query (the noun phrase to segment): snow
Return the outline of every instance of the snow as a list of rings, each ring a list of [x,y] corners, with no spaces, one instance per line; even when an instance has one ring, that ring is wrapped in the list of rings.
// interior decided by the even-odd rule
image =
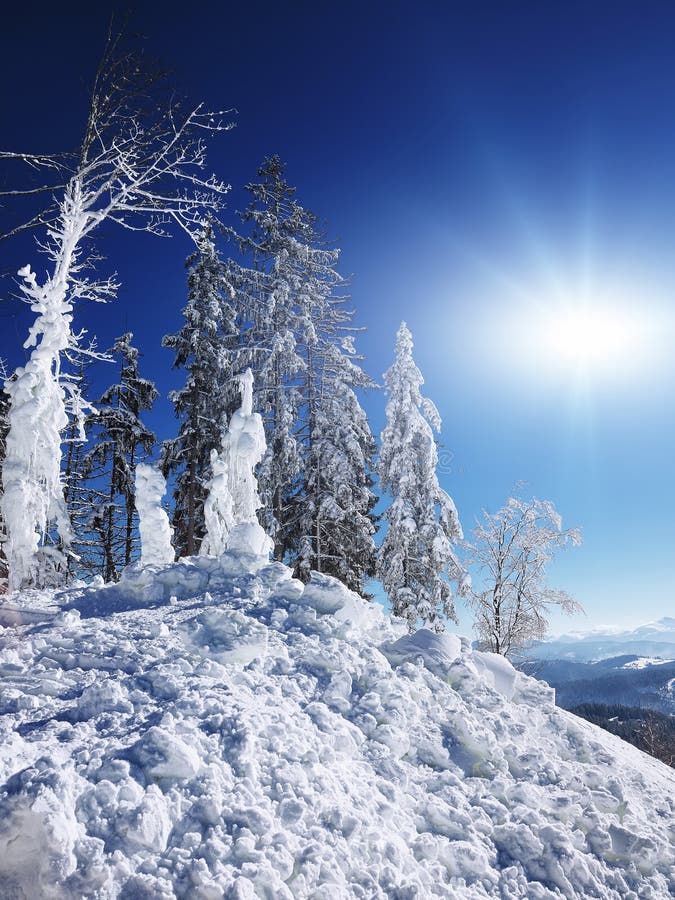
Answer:
[[[414,633],[324,574],[304,586],[281,564],[229,551],[219,558],[195,556],[167,566],[131,566],[118,584],[16,594],[7,599],[13,612],[0,615],[0,897],[7,898],[273,898],[536,898],[666,899],[675,892],[675,780],[671,769],[553,704],[553,692],[492,654],[473,652],[467,639],[423,629]]]
[[[621,667],[625,669],[642,669],[651,666],[656,666],[665,664],[673,660],[670,660],[652,657],[639,657],[639,658],[626,663]]]
[[[135,502],[139,517],[139,529],[141,541],[141,565],[162,565],[173,561],[174,553],[171,541],[172,532],[167,513],[161,508],[161,501],[167,489],[164,478],[159,470],[149,464],[139,464],[136,469],[135,482]]]
[[[58,272],[42,286],[37,285],[35,275],[28,264],[17,273],[23,278],[20,288],[36,317],[23,348],[33,348],[25,366],[16,368],[15,377],[5,381],[4,389],[10,399],[5,457],[2,463],[3,492],[0,498],[0,509],[8,533],[4,549],[8,563],[10,589],[55,583],[54,572],[63,566],[64,555],[56,546],[46,547],[43,543],[45,536],[54,524],[64,549],[70,548],[71,536],[70,523],[65,505],[61,472],[61,434],[68,424],[68,381],[61,371],[61,356],[69,350],[75,349],[77,341],[71,330],[73,305],[67,294],[67,282],[62,272]],[[70,392],[73,397],[74,385],[70,384]]]
[[[398,639],[385,650],[385,654],[394,666],[406,661],[420,659],[423,665],[431,671],[442,675],[461,654],[462,641],[458,636],[447,633],[436,633],[423,627],[416,632]]]
[[[473,656],[479,672],[498,692],[508,699],[513,699],[516,688],[517,672],[508,660],[501,655],[489,652],[481,652],[475,651]]]
[[[259,497],[255,469],[267,450],[262,416],[253,412],[253,376],[250,368],[238,378],[241,385],[241,407],[233,413],[227,431],[223,436],[221,452],[211,452],[211,464],[213,476],[209,484],[209,493],[204,505],[206,532],[200,551],[204,555],[220,556],[227,548],[240,553],[269,557],[273,549],[273,542],[258,522],[257,511],[262,505]]]
[[[228,535],[233,525],[233,501],[229,486],[229,463],[224,451],[220,452],[214,448],[210,452],[210,466],[211,476],[208,483],[208,494],[204,502],[204,513],[205,535],[200,547],[200,554],[205,555],[220,556],[227,548]]]
[[[297,604],[308,605],[321,614],[332,614],[336,621],[363,628],[380,621],[380,612],[379,607],[364,603],[361,597],[350,591],[345,590],[342,584],[335,579],[322,573],[312,572],[310,583],[304,587],[302,594],[296,600]]]

